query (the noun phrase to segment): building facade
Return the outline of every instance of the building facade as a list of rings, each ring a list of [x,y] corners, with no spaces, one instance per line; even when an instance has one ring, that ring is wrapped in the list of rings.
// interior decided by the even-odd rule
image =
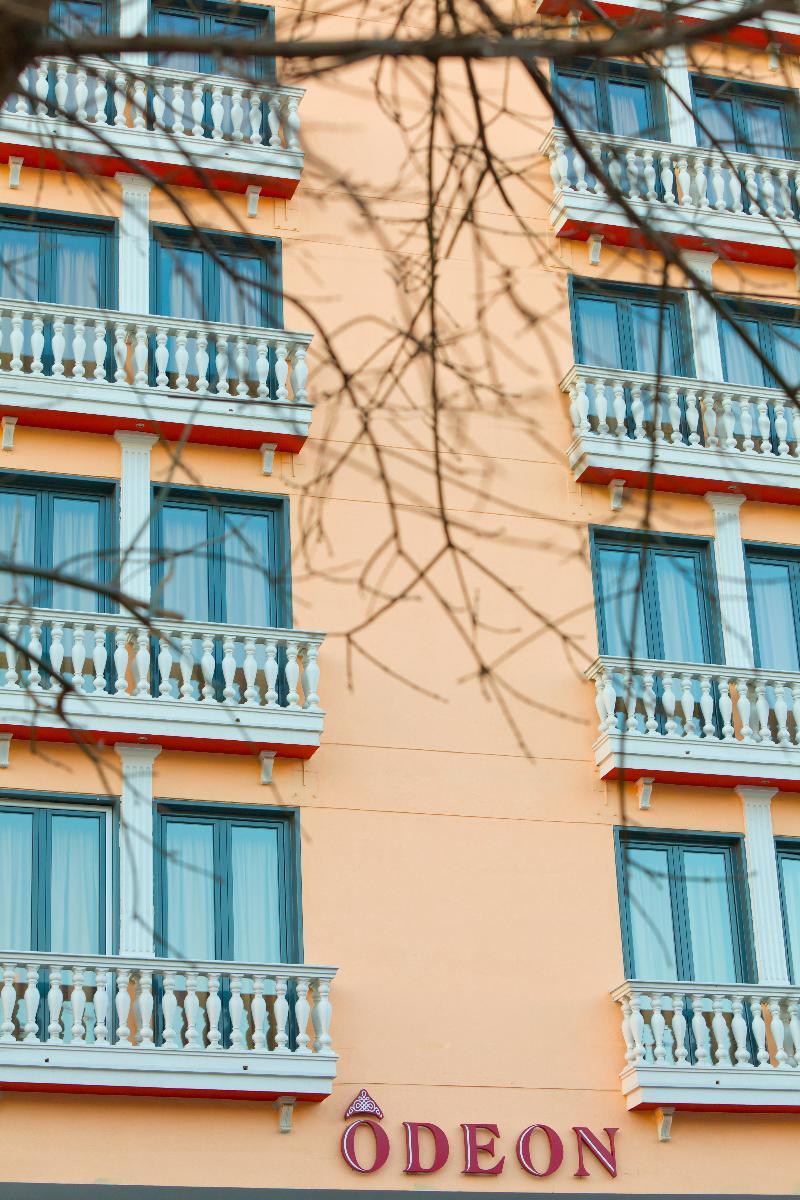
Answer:
[[[443,485],[485,572],[466,581],[481,603],[480,654],[463,640],[457,585],[448,574],[415,588],[406,570],[440,538],[426,375],[392,393],[368,423],[342,382],[391,322],[405,320],[403,280],[387,264],[423,262],[418,186],[400,178],[404,141],[371,92],[372,64],[289,87],[254,57],[249,85],[201,53],[36,64],[0,112],[0,416],[0,536],[4,561],[0,695],[0,1065],[1,1193],[46,1197],[52,1185],[152,1188],[374,1191],[792,1194],[797,1187],[792,1149],[800,1105],[800,424],[789,398],[800,362],[797,256],[800,235],[799,14],[786,13],[668,48],[655,66],[620,60],[556,62],[547,68],[563,122],[512,79],[509,109],[525,109],[531,183],[520,202],[536,251],[486,202],[498,264],[510,255],[514,293],[484,319],[507,350],[522,311],[537,313],[500,371],[515,407],[465,404],[448,425]],[[207,37],[293,31],[293,6],[59,0],[59,21]],[[457,319],[475,285],[475,250],[456,250],[441,264],[441,287]],[[377,579],[363,573],[398,522],[414,553]],[[660,2],[599,3],[588,17],[659,24]],[[330,36],[386,30],[386,14],[320,14]],[[680,14],[695,32],[730,7],[708,0]],[[481,669],[512,648],[502,689],[481,687]],[[539,0],[543,27],[574,8]],[[354,177],[380,221],[352,202]]]

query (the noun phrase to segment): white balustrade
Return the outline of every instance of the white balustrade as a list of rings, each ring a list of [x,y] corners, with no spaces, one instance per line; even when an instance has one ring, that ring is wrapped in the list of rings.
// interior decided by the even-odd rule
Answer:
[[[572,368],[561,382],[561,389],[569,396],[571,418],[576,435],[625,437],[675,446],[686,446],[711,453],[736,452],[753,460],[766,455],[795,459],[800,457],[800,418],[794,402],[782,390],[649,374],[579,365]]]
[[[620,192],[630,201],[644,204],[652,210],[680,208],[684,212],[716,212],[748,217],[777,229],[798,224],[798,198],[800,194],[800,162],[714,149],[680,147],[647,139],[583,132],[579,135],[590,162],[598,165]],[[549,159],[555,193],[593,194],[608,204],[607,189],[600,175],[594,173],[563,131],[554,129],[547,135],[541,150]]]
[[[277,629],[252,629],[200,623],[159,623],[149,628],[129,618],[105,614],[79,613],[0,605],[0,653],[0,689],[9,692],[62,692],[66,680],[78,695],[138,700],[152,703],[171,699],[189,706],[216,705],[249,709],[284,709],[320,713],[318,651],[325,637],[321,634]]]
[[[306,354],[311,335],[154,316],[133,316],[122,313],[0,298],[0,375],[51,377],[84,384],[101,383],[149,390],[154,393],[188,393],[215,398],[235,396],[241,400],[308,403]],[[50,335],[46,353],[46,334]]]
[[[631,739],[683,738],[688,746],[704,739],[785,750],[800,746],[800,674],[788,671],[638,660],[600,656],[587,671],[587,677],[595,683],[600,734],[622,732]]]
[[[112,1054],[116,1047],[157,1055],[163,1050],[234,1053],[244,1055],[336,1056],[331,1043],[332,1006],[329,997],[335,968],[290,965],[180,961],[108,956],[74,956],[0,950],[0,1045],[80,1046]]]
[[[205,75],[160,66],[113,64],[86,57],[77,62],[55,58],[42,60],[21,77],[22,91],[6,100],[3,112],[15,116],[55,118],[60,116],[89,128],[97,127],[108,135],[108,126],[159,135],[169,140],[206,138],[237,144],[296,153],[301,150],[299,106],[302,90],[229,77]]]
[[[634,980],[626,982],[611,994],[620,1008],[626,1064],[631,1067],[651,1066],[685,1071],[709,1066],[715,1070],[800,1071],[800,988],[785,985],[717,984]]]

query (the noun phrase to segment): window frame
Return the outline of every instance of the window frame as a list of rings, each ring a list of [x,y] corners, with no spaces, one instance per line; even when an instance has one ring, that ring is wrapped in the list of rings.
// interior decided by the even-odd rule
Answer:
[[[796,324],[800,332],[800,306],[750,301],[720,294],[716,297],[733,321],[738,317],[757,321],[758,327],[759,345],[764,356],[772,363],[776,363],[774,326],[778,324]],[[727,356],[721,323],[723,314],[717,313],[716,319],[724,381],[736,386],[735,382],[727,378],[728,372]],[[763,382],[759,385],[739,385],[743,386],[760,386],[766,388],[777,389],[776,382],[770,371],[762,364]]]
[[[645,141],[670,141],[668,113],[663,82],[657,72],[642,65],[619,60],[600,61],[587,58],[578,58],[568,67],[559,67],[551,63],[550,76],[551,89],[556,99],[560,99],[560,79],[566,76],[580,79],[591,78],[595,83],[600,130],[583,130],[581,126],[575,126],[583,132],[608,134],[619,137],[611,127],[611,109],[609,95],[609,83],[613,81],[634,82],[644,85],[651,133],[640,135]]]
[[[152,484],[151,545],[152,549],[151,576],[152,596],[158,598],[164,573],[163,548],[163,507],[180,505],[190,508],[206,507],[210,515],[209,540],[214,570],[209,573],[209,622],[228,624],[226,609],[226,587],[223,524],[225,513],[238,511],[247,514],[270,512],[273,518],[274,540],[270,569],[274,574],[275,628],[292,628],[292,585],[289,500],[287,496],[275,494],[243,493],[218,489],[211,493],[192,488],[177,487],[167,484]],[[219,524],[219,531],[213,530],[214,521]]]
[[[277,828],[279,832],[279,914],[282,963],[303,963],[302,890],[299,825],[301,811],[295,807],[236,805],[161,799],[153,804],[153,824],[155,911],[155,957],[168,959],[173,952],[166,942],[168,909],[165,843],[166,824],[172,820],[187,823],[208,823],[214,827],[215,925],[216,961],[238,961],[223,951],[233,948],[234,933],[229,889],[230,873],[225,887],[222,866],[230,866],[230,861],[224,864],[218,858],[219,829],[226,825],[228,844],[230,826],[235,824]]]
[[[0,792],[0,811],[33,813],[32,834],[31,941],[38,943],[30,949],[32,953],[49,953],[49,909],[52,881],[47,879],[42,887],[48,850],[53,813],[94,814],[100,819],[101,843],[102,851],[99,866],[100,898],[98,930],[101,956],[118,953],[119,927],[119,821],[118,806],[114,797],[103,797],[90,794],[57,794],[3,788]],[[37,826],[45,826],[44,841],[38,841]]]
[[[207,315],[218,311],[215,302],[219,295],[218,279],[222,268],[210,254],[204,241],[211,244],[218,255],[246,252],[250,257],[261,257],[263,263],[261,328],[283,329],[282,242],[278,237],[254,237],[215,230],[202,230],[197,233],[187,227],[160,222],[150,226],[151,249],[150,276],[150,310],[152,315],[169,316],[174,314],[162,311],[169,306],[162,302],[164,284],[159,265],[161,250],[168,252],[170,248],[200,251],[203,255],[202,307]],[[197,319],[228,324],[218,316],[205,315]]]
[[[676,982],[712,983],[717,981],[694,979],[690,973],[692,964],[688,907],[686,896],[685,871],[681,876],[675,871],[673,863],[688,850],[726,851],[726,878],[736,974],[736,983],[757,983],[758,979],[748,890],[744,883],[746,876],[746,854],[744,836],[740,834],[668,829],[645,830],[614,826],[616,873],[624,969],[626,979],[636,979],[629,905],[625,877],[625,848],[630,845],[645,849],[667,849],[670,891],[675,939]]]
[[[54,295],[56,274],[55,269],[55,245],[46,246],[43,242],[49,231],[58,230],[99,233],[101,238],[100,275],[100,309],[117,310],[119,306],[118,295],[118,256],[119,224],[115,218],[98,217],[46,209],[24,209],[17,206],[1,205],[0,210],[0,226],[20,229],[37,234],[38,246],[37,303],[58,305],[63,303],[59,297]]]
[[[0,469],[0,491],[34,496],[36,505],[34,524],[34,566],[38,571],[53,570],[53,541],[52,534],[53,502],[56,498],[69,497],[99,500],[98,548],[99,552],[99,584],[108,586],[119,574],[120,485],[118,481],[94,477],[66,476],[24,472]],[[34,571],[33,607],[51,608],[55,580],[42,577]],[[109,595],[99,592],[97,609],[91,610],[100,613],[113,613],[118,611],[118,605]]]
[[[754,559],[781,566],[789,564],[792,569],[790,575],[790,590],[794,623],[794,628],[799,660],[800,658],[800,547],[795,546],[749,541],[743,541],[743,547],[750,628],[756,668],[762,669],[761,655],[755,613],[755,604],[752,585],[751,562]]]
[[[800,860],[800,838],[783,837],[775,837],[775,850],[781,910],[784,952],[789,979],[795,985],[800,972],[795,970],[789,933],[786,898],[782,866],[782,861],[786,858],[796,859]]]
[[[765,154],[757,148],[754,149],[747,133],[746,99],[781,105],[781,121],[784,137],[785,158],[787,162],[797,160],[800,129],[800,109],[795,95],[791,89],[755,84],[740,80],[690,73],[690,83],[692,103],[692,115],[697,133],[698,145],[705,148],[701,139],[704,135],[698,123],[698,115],[695,101],[699,98],[713,99],[715,92],[725,91],[724,99],[731,99],[736,146],[729,148],[731,153],[747,153],[769,158],[781,158],[777,153]]]
[[[653,552],[685,556],[688,552],[697,558],[702,586],[705,599],[703,621],[700,632],[706,655],[705,662],[710,665],[722,662],[722,643],[716,574],[712,550],[713,540],[704,536],[668,535],[653,533],[649,537],[636,530],[619,529],[592,525],[589,530],[590,567],[592,573],[599,654],[609,654],[600,562],[600,554],[604,548],[637,549],[646,556],[643,577],[643,599],[645,618],[645,634],[650,659],[665,661],[663,650],[663,632]]]
[[[617,307],[617,321],[622,361],[619,370],[640,371],[635,361],[635,344],[631,314],[632,307],[637,304],[658,302],[659,294],[675,313],[674,334],[672,341],[674,360],[679,366],[678,376],[690,378],[695,376],[693,339],[691,321],[685,292],[674,288],[663,289],[634,284],[612,283],[570,274],[568,286],[573,351],[576,363],[588,366],[595,365],[584,361],[578,309],[581,298],[613,301]]]
[[[274,41],[275,29],[275,7],[239,3],[224,5],[213,0],[175,0],[169,3],[160,3],[156,0],[151,0],[148,6],[148,35],[153,36],[157,31],[157,13],[170,11],[202,17],[204,23],[199,36],[208,38],[210,45],[214,37],[211,22],[216,17],[224,17],[250,19],[254,26],[260,26],[259,34]],[[260,80],[266,83],[273,83],[277,80],[275,57],[256,55],[256,67]],[[213,55],[200,54],[200,74],[220,75]],[[158,65],[159,53],[151,51],[148,57],[150,65]]]

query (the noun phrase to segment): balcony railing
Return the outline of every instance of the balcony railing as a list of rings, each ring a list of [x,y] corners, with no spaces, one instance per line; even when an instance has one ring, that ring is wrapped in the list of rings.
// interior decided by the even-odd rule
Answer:
[[[257,446],[270,439],[281,448],[297,449],[307,435],[311,412],[308,402],[306,353],[312,335],[286,331],[65,306],[0,298],[0,395],[4,412],[19,413],[19,422],[79,428],[149,428],[167,437],[183,436],[188,425],[191,440]]]
[[[611,994],[621,1009],[626,1066],[620,1074],[629,1109],[662,1107],[764,1111],[800,1109],[800,988],[784,985],[720,984],[627,981]]]
[[[781,265],[794,264],[794,248],[800,241],[798,206],[800,163],[758,155],[679,146],[645,139],[587,132],[579,134],[591,162],[600,165],[615,187],[654,228],[673,236],[686,245],[725,242],[726,257]],[[585,237],[590,228],[616,243],[642,239],[624,210],[610,198],[600,175],[595,173],[561,130],[552,129],[541,149],[549,157],[554,188],[552,222],[559,236]]]
[[[0,726],[29,735],[31,723],[41,738],[72,730],[95,734],[114,734],[181,748],[219,747],[234,753],[273,749],[289,756],[307,757],[319,744],[324,714],[320,705],[318,652],[325,635],[291,630],[243,628],[207,623],[159,622],[151,628],[129,617],[0,606],[0,659]]]
[[[81,956],[0,950],[0,1086],[31,1090],[148,1091],[199,1096],[272,1099],[283,1096],[318,1101],[331,1092],[337,1056],[332,1048],[330,987],[336,968],[289,965],[183,961],[125,956]]]
[[[156,173],[167,171],[173,182],[206,187],[210,177],[216,186],[242,191],[248,182],[258,184],[266,195],[291,196],[302,171],[299,106],[304,90],[267,83],[250,84],[223,76],[205,75],[158,66],[117,64],[86,58],[77,63],[66,59],[45,59],[22,75],[20,91],[9,98],[0,112],[0,139],[18,145],[25,158],[25,148],[66,152],[59,166],[70,169],[70,155],[88,155],[99,160],[104,174],[122,168],[132,157],[147,164]]]
[[[565,375],[560,388],[569,396],[574,438],[568,454],[577,480],[603,483],[615,477],[634,482],[640,477],[651,478],[656,488],[673,489],[678,480],[682,490],[705,491],[735,486],[753,497],[793,501],[800,494],[799,447],[795,408],[780,390],[577,365]]]
[[[596,760],[604,777],[686,780],[727,786],[744,781],[773,782],[789,790],[800,788],[800,674],[787,671],[620,658],[605,655],[595,660],[586,675],[595,685],[599,729],[595,744]]]

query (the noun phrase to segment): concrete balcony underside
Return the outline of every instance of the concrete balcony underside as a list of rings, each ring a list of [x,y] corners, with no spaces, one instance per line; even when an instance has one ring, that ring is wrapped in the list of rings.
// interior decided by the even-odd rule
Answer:
[[[689,1070],[678,1070],[674,1067],[636,1066],[625,1069],[620,1076],[622,1091],[628,1110],[652,1110],[662,1108],[673,1108],[679,1111],[718,1111],[764,1113],[787,1113],[800,1112],[800,1082],[790,1074],[773,1070],[761,1073],[754,1069],[744,1072],[735,1067],[693,1067]]]
[[[595,741],[593,748],[598,771],[602,779],[636,781],[646,777],[664,783],[687,783],[699,786],[732,788],[740,784],[776,787],[784,791],[800,791],[800,748],[726,742],[712,738],[650,737],[625,731],[603,734]]]

